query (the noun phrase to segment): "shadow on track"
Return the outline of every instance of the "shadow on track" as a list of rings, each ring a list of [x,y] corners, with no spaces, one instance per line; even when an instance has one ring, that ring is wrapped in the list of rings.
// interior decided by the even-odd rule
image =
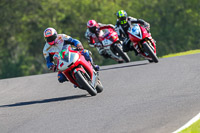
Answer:
[[[122,66],[113,67],[102,69],[100,69],[100,71],[104,71],[113,69],[117,69],[129,67],[140,66],[149,64],[151,63],[144,63],[140,64],[135,64]]]
[[[53,102],[63,101],[67,100],[71,100],[80,98],[84,98],[88,97],[87,94],[81,94],[83,95],[78,95],[63,97],[55,98],[45,99],[33,101],[21,102],[12,104],[4,105],[0,105],[0,108],[7,107],[12,107],[23,106],[35,104],[39,104]]]

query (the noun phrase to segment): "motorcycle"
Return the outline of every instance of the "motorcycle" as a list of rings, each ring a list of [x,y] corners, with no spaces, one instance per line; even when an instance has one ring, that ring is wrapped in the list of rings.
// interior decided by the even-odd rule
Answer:
[[[101,45],[99,47],[99,53],[105,57],[106,58],[111,58],[115,60],[119,63],[126,62],[130,62],[130,59],[128,55],[126,54],[128,53],[123,52],[121,42],[119,40],[118,35],[116,31],[113,30],[115,29],[109,28],[107,29],[106,29],[99,31],[103,34],[99,37],[99,39],[101,43]]]
[[[67,47],[63,49],[60,53],[55,54],[53,58],[57,60],[57,70],[61,71],[69,81],[81,89],[85,90],[92,96],[94,96],[103,91],[103,86],[99,78],[99,73],[94,70],[92,65],[90,61],[86,61],[84,56],[80,54],[80,52],[74,49],[73,50],[71,46],[67,46]]]
[[[155,42],[151,36],[152,35],[148,33],[146,29],[139,24],[133,24],[129,27],[128,32],[129,37],[133,44],[133,46],[141,56],[145,57],[144,58],[149,60],[149,62],[153,62],[158,63],[158,58],[156,54],[156,46]]]

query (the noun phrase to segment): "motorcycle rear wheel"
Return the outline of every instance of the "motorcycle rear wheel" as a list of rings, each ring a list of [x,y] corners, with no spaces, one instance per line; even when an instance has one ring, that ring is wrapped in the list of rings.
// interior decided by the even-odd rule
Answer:
[[[80,84],[78,85],[82,87],[92,96],[98,95],[97,94],[97,90],[91,86],[87,80],[87,77],[86,79],[81,71],[77,71],[75,74],[76,79],[78,84]]]
[[[143,43],[144,50],[148,53],[151,58],[152,58],[153,62],[158,63],[158,58],[154,52],[153,51],[151,47],[150,49],[150,47],[147,43],[146,41],[145,43]]]

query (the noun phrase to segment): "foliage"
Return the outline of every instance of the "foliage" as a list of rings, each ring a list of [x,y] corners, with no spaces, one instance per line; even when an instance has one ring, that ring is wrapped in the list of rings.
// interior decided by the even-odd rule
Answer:
[[[188,1],[188,0],[131,0],[74,0],[25,0],[1,0],[0,5],[0,18],[2,18],[0,24],[0,31],[1,35],[0,42],[0,79],[5,78],[28,75],[46,73],[47,70],[42,52],[44,44],[43,31],[48,27],[53,27],[60,33],[64,33],[80,40],[83,44],[85,48],[92,51],[95,63],[101,65],[107,65],[115,63],[113,60],[101,58],[97,52],[97,50],[88,46],[87,41],[84,36],[86,29],[86,24],[88,20],[93,19],[97,20],[98,22],[116,24],[116,12],[121,9],[127,10],[128,15],[133,17],[143,19],[151,24],[151,32],[153,37],[157,42],[157,46],[158,56],[162,56],[167,54],[200,48],[200,4],[199,0]],[[135,56],[133,52],[129,54],[132,61],[143,59]]]

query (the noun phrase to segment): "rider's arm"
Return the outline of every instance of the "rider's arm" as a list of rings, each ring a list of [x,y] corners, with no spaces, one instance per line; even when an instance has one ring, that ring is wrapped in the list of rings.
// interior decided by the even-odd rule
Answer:
[[[128,17],[128,18],[131,22],[132,23],[138,23],[145,26],[146,27],[150,27],[150,24],[145,21],[142,19],[137,19],[132,17]]]
[[[70,36],[64,35],[63,39],[65,43],[64,44],[64,45],[69,44],[73,45],[74,46],[78,49],[81,49],[79,50],[83,49],[82,43],[78,40],[73,38]]]
[[[91,37],[93,36],[89,35],[89,30],[87,28],[85,35],[85,37],[88,41],[89,46],[92,47],[96,47],[94,46],[95,44],[95,40]]]
[[[54,67],[53,60],[53,56],[49,54],[51,53],[48,52],[49,47],[53,47],[51,46],[47,44],[46,44],[43,50],[43,54],[46,61],[46,64],[49,70],[53,65]]]
[[[125,38],[122,37],[123,35],[119,27],[120,26],[118,20],[115,26],[115,31],[117,32],[119,39],[119,40],[123,40]]]
[[[104,24],[98,23],[100,27],[100,31],[101,30],[110,28],[115,29],[115,26],[111,24]]]

